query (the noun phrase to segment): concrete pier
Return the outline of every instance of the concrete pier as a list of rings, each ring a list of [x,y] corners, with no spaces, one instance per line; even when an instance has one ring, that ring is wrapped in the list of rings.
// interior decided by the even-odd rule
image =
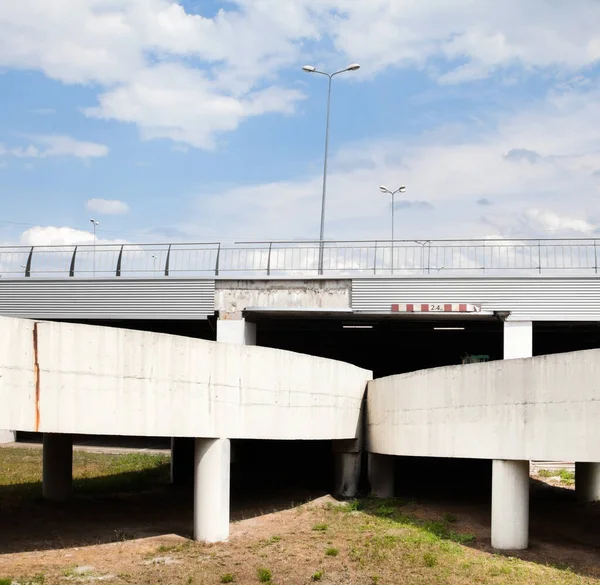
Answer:
[[[394,496],[394,457],[389,455],[385,455],[370,453],[368,455],[368,475],[371,495],[378,498],[390,498]]]
[[[230,488],[230,441],[226,439],[210,439],[196,438],[195,443],[194,511],[194,539],[203,542],[218,542],[227,540],[229,536]]]
[[[45,433],[43,436],[43,477],[42,486],[44,498],[53,501],[65,501],[71,498],[72,492],[73,441],[71,435],[63,434],[55,434]]]
[[[492,547],[499,550],[520,550],[528,548],[529,510],[529,462],[520,460],[493,460],[492,492],[492,516],[491,539]]]
[[[579,499],[584,502],[593,502],[600,501],[600,463],[580,462],[576,462],[575,467],[575,484],[576,494]]]

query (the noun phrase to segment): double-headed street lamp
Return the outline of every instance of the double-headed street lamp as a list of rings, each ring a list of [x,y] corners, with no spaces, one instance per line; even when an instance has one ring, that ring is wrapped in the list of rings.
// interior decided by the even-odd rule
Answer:
[[[328,150],[330,110],[331,91],[332,81],[333,77],[339,74],[350,71],[355,71],[361,68],[359,64],[354,63],[343,69],[330,74],[322,71],[317,70],[315,66],[307,65],[302,68],[305,72],[319,74],[328,77],[328,89],[327,108],[326,125],[325,148],[324,163],[323,180],[322,203],[321,214],[320,237],[319,260],[319,275],[323,274],[324,231],[325,213],[326,189]]]
[[[395,195],[398,193],[403,193],[406,191],[406,187],[402,185],[394,191],[389,190],[385,185],[381,185],[379,188],[381,192],[391,195],[391,253],[391,272],[394,272],[394,212]]]

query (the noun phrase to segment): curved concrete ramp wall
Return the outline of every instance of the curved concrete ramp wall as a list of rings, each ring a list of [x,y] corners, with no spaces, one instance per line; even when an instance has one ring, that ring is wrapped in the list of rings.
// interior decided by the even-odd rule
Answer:
[[[0,318],[0,428],[51,433],[68,433],[273,439],[350,439],[356,437],[361,403],[371,372],[344,363],[274,349],[226,344],[153,333],[112,328]]]
[[[499,361],[426,370],[376,380],[369,383],[367,403],[367,449],[374,453],[397,455],[500,459],[600,462],[600,349],[526,359]]]

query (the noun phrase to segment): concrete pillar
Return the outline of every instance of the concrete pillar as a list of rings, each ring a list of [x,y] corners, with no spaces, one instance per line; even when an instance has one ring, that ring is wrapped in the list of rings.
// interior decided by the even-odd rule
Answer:
[[[203,542],[216,542],[228,540],[229,535],[230,483],[230,441],[226,439],[205,439],[197,438],[195,442],[194,513],[194,539]]]
[[[491,543],[493,548],[501,550],[520,550],[528,548],[529,510],[529,461],[493,460],[492,492],[492,514]]]
[[[195,439],[187,437],[171,437],[171,464],[170,473],[171,483],[175,485],[181,485],[192,484],[194,476],[194,459]]]
[[[533,329],[531,321],[504,321],[504,359],[527,358],[533,356]]]
[[[600,501],[600,463],[576,462],[575,467],[575,484],[576,494],[579,499],[584,502],[593,502]]]
[[[334,440],[332,444],[334,459],[334,495],[338,496],[351,498],[356,496],[358,492],[361,472],[361,439],[339,440]]]
[[[245,319],[219,319],[217,322],[217,341],[219,342],[243,345],[256,345],[256,323],[247,322]]]
[[[16,438],[16,434],[14,431],[4,430],[0,430],[0,444],[3,444],[15,442]]]
[[[385,455],[373,453],[368,453],[368,473],[371,495],[378,498],[389,498],[394,497],[394,457],[389,455]]]
[[[65,501],[71,498],[72,492],[73,439],[71,435],[43,433],[43,479],[42,483],[43,497],[46,499],[56,501]]]

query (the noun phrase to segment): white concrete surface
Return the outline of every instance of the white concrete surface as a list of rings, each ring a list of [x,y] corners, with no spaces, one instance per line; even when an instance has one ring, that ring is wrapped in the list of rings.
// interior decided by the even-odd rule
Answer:
[[[357,496],[361,470],[361,452],[348,452],[346,453],[334,453],[334,494],[338,496],[350,498]]]
[[[368,453],[368,475],[371,495],[378,498],[390,498],[394,496],[394,457],[389,455],[384,455],[373,453]]]
[[[227,344],[147,332],[62,323],[37,323],[34,343],[34,322],[0,317],[0,427],[26,431],[120,435],[271,439],[356,439],[362,398],[371,372],[340,362],[275,349]]]
[[[194,513],[194,540],[208,542],[217,542],[227,540],[229,536],[230,484],[230,441],[226,439],[208,439],[198,438],[195,442]]]
[[[351,289],[351,279],[318,279],[314,280],[306,279],[296,280],[220,280],[215,283],[215,310],[219,311],[221,315],[225,313],[240,315],[242,311],[248,308],[291,309],[350,309]]]
[[[244,345],[256,345],[256,324],[249,322],[244,319],[226,320],[220,318],[217,322],[217,333],[216,338],[217,342]]]
[[[16,439],[16,434],[14,431],[4,430],[0,430],[0,444],[13,443]]]
[[[73,441],[71,435],[45,433],[43,436],[43,453],[42,490],[44,498],[49,500],[58,502],[67,501],[72,494]]]
[[[491,539],[492,547],[501,550],[520,550],[528,548],[529,508],[529,461],[520,461],[493,460],[492,477],[492,516]]]
[[[595,502],[600,501],[600,463],[576,462],[575,467],[575,484],[576,494],[579,499],[584,502]]]
[[[504,321],[504,338],[503,343],[504,351],[503,355],[505,359],[525,358],[532,357],[533,353],[533,325],[531,321]]]
[[[600,349],[524,359],[513,359],[425,370],[379,379],[369,383],[367,399],[367,451],[395,455],[558,461],[600,461]]]

